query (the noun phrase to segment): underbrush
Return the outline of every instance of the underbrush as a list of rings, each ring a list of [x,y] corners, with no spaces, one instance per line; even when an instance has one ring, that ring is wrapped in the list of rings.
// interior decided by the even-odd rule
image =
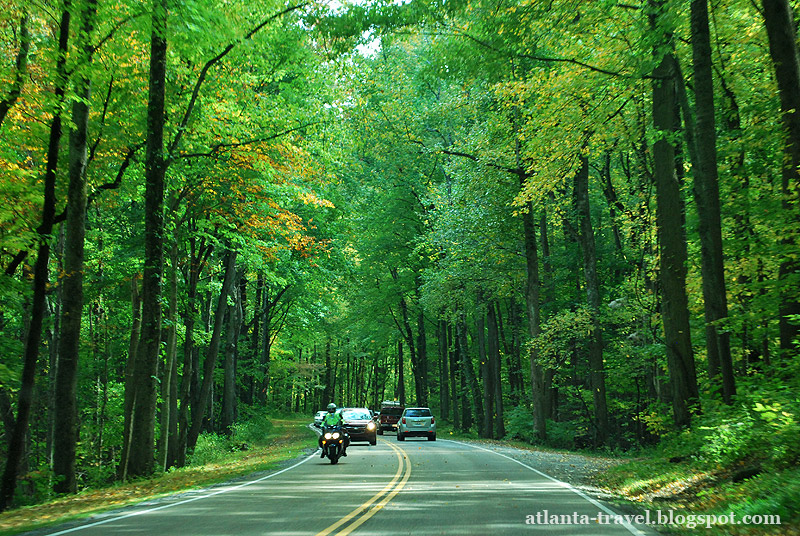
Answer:
[[[229,456],[231,452],[246,451],[250,450],[254,447],[263,446],[268,442],[273,426],[269,418],[263,414],[253,414],[246,419],[232,425],[230,435],[214,433],[205,433],[200,435],[194,450],[191,455],[189,465],[193,466],[216,462]]]
[[[703,414],[695,417],[692,428],[665,434],[658,445],[637,452],[634,460],[611,469],[599,478],[598,484],[626,499],[659,509],[672,508],[695,514],[735,515],[737,520],[748,516],[780,516],[781,526],[720,525],[712,529],[711,534],[800,534],[800,405],[797,387],[778,388],[759,378],[764,387],[756,381],[740,384],[740,394],[731,406],[704,400]]]

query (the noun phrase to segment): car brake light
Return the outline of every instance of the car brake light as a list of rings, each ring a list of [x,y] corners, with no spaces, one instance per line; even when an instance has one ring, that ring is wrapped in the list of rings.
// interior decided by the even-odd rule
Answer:
[[[433,417],[431,417],[431,425],[434,424],[435,421]]]
[[[406,424],[406,419],[404,416],[402,419],[402,423],[405,424]]]

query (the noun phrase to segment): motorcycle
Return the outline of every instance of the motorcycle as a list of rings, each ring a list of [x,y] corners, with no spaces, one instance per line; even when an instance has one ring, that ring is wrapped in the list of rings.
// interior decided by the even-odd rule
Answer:
[[[324,427],[320,439],[320,446],[322,450],[322,456],[330,459],[331,464],[337,464],[346,446],[347,436],[340,425],[333,427]]]

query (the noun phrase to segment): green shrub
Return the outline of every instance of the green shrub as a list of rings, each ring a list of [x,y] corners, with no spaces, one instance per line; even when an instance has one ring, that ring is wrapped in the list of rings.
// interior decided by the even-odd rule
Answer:
[[[254,414],[246,420],[235,423],[231,426],[231,442],[236,445],[259,445],[264,444],[269,436],[272,429],[272,424],[268,417],[263,414]]]
[[[217,461],[224,457],[229,451],[229,439],[223,436],[215,433],[204,433],[199,436],[194,450],[191,455],[190,461],[190,465],[203,465]]]
[[[700,448],[700,458],[707,461],[728,465],[750,458],[756,457],[763,449],[763,445],[759,445],[755,419],[746,412],[730,418],[721,419],[710,426],[703,426],[699,429],[708,432],[705,443]]]
[[[533,429],[533,417],[530,408],[526,405],[519,405],[506,412],[506,439],[516,439],[532,443],[534,442]]]

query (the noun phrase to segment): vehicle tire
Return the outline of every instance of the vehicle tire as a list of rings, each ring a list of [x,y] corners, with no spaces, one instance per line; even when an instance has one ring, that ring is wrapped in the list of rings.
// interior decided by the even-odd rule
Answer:
[[[405,440],[405,436],[401,433],[398,430],[397,435],[397,440],[399,441],[403,441]]]
[[[382,429],[382,428],[379,427],[377,431],[378,436],[379,435],[383,435],[384,433]]]
[[[374,438],[370,440],[369,443],[372,446],[376,446],[377,442],[378,441]]]
[[[332,457],[330,461],[332,465],[333,465],[338,463],[339,459],[338,457],[334,457],[333,459]]]
[[[436,441],[436,435],[435,433],[428,435],[428,440],[431,441]]]

